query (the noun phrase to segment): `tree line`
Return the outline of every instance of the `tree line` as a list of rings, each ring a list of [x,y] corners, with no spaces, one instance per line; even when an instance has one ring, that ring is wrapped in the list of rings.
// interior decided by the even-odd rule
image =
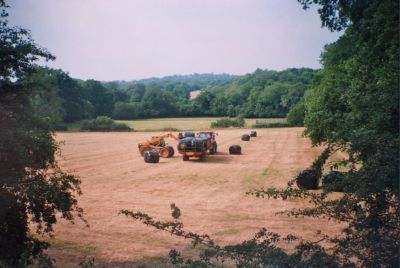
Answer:
[[[311,69],[288,69],[280,72],[258,69],[253,73],[240,76],[205,74],[197,74],[185,76],[171,76],[163,78],[153,78],[130,82],[120,81],[104,82],[93,80],[80,80],[72,78],[65,71],[38,67],[31,73],[23,77],[22,84],[27,88],[46,88],[46,96],[40,95],[35,95],[33,100],[39,110],[43,103],[49,116],[53,118],[58,124],[72,122],[102,116],[107,116],[115,119],[126,120],[161,117],[212,116],[284,117],[302,99],[306,90],[312,83],[316,71]],[[201,90],[201,94],[195,99],[190,99],[190,91]]]

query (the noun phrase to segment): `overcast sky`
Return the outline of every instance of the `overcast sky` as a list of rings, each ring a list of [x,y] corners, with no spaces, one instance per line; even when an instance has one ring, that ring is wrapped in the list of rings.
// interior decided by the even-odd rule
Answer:
[[[75,78],[105,80],[131,80],[177,74],[206,73],[219,73],[242,74],[253,72],[256,68],[280,70],[292,67],[303,67],[320,68],[319,57],[324,45],[338,39],[338,34],[321,27],[321,23],[316,10],[303,11],[297,0],[64,0],[10,0],[10,22],[30,30],[36,42],[47,49],[58,58],[50,66],[63,69]]]

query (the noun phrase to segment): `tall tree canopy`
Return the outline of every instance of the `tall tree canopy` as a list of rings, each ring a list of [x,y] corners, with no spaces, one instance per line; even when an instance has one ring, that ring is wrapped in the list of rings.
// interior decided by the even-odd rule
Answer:
[[[51,118],[43,116],[42,110],[35,109],[46,97],[46,88],[38,87],[27,88],[21,81],[22,77],[32,73],[35,67],[35,62],[39,59],[50,60],[55,59],[48,51],[40,47],[32,40],[28,31],[17,27],[9,27],[7,20],[7,5],[4,0],[0,0],[0,124],[1,128],[0,139],[0,266],[8,266],[21,265],[31,261],[33,257],[39,256],[48,245],[30,234],[29,222],[35,223],[35,229],[39,234],[51,233],[57,220],[56,213],[60,213],[61,217],[72,221],[74,210],[81,216],[82,211],[78,206],[74,195],[80,193],[79,187],[80,181],[72,175],[62,172],[56,163],[55,154],[58,149],[58,145],[55,141],[50,125]]]
[[[315,144],[327,143],[331,146],[344,151],[350,155],[350,162],[345,164],[350,168],[346,178],[347,193],[338,204],[331,207],[350,216],[349,226],[345,231],[345,238],[338,241],[337,251],[347,257],[358,257],[365,266],[382,266],[398,262],[400,220],[399,213],[399,14],[399,2],[392,0],[353,1],[312,1],[321,5],[320,12],[323,24],[333,30],[347,28],[343,36],[336,42],[326,47],[322,59],[324,66],[320,83],[310,92],[306,99],[306,115],[305,119],[306,133]],[[311,1],[300,1],[307,6]]]

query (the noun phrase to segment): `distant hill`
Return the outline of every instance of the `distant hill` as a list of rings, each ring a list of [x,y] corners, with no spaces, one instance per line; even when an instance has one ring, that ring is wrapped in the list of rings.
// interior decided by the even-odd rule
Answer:
[[[144,79],[127,81],[117,81],[103,82],[104,84],[109,86],[112,88],[121,90],[126,91],[138,84],[142,84],[146,86],[153,84],[163,84],[161,85],[171,84],[182,83],[190,87],[193,87],[192,91],[207,87],[208,86],[215,86],[224,84],[231,81],[238,76],[234,75],[226,74],[215,74],[211,73],[201,74],[194,73],[196,74],[184,75],[175,75],[167,76],[160,78],[153,77]]]

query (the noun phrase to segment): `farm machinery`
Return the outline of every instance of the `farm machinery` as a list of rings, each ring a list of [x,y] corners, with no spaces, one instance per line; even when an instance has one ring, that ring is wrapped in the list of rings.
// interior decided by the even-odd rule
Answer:
[[[179,152],[183,157],[183,161],[188,161],[190,157],[198,157],[202,161],[204,161],[207,153],[207,150],[210,155],[217,153],[217,144],[215,139],[216,133],[212,132],[198,132],[195,137],[187,137],[180,140],[177,147]]]
[[[174,134],[170,133],[169,133],[165,135],[155,136],[151,137],[151,139],[147,141],[143,141],[138,143],[138,148],[141,155],[144,156],[147,151],[152,150],[156,151],[161,157],[165,157],[166,158],[171,157],[174,155],[174,151],[173,147],[168,145],[165,141],[166,138],[171,138],[175,140],[179,140]]]

